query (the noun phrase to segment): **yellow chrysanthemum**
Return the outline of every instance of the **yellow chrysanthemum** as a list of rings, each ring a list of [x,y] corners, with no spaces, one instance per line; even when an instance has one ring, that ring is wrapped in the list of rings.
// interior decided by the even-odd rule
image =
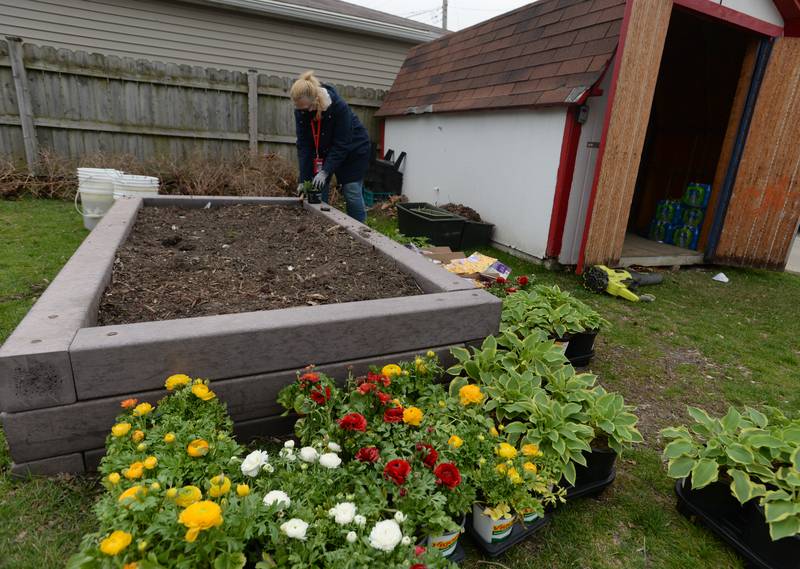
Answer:
[[[116,472],[112,472],[112,473],[108,475],[108,482],[114,485],[118,484],[121,478],[120,474]]]
[[[187,507],[201,500],[202,498],[202,492],[198,487],[190,485],[189,486],[185,486],[176,491],[175,502],[179,507]],[[167,493],[169,497],[170,491],[175,489],[171,489]]]
[[[538,445],[534,444],[526,444],[521,447],[521,450],[524,456],[533,457],[541,456],[542,454],[540,450]]]
[[[517,455],[517,449],[511,445],[507,443],[503,442],[497,447],[496,452],[500,457],[507,459],[514,459]]]
[[[166,389],[170,391],[174,390],[180,387],[187,385],[192,381],[190,377],[186,375],[182,374],[176,374],[167,378],[165,385]]]
[[[530,462],[526,462],[523,464],[523,468],[528,472],[535,474],[539,471],[537,467],[534,463]]]
[[[145,435],[143,431],[139,430],[135,430],[131,436],[133,442],[139,443],[140,442],[144,439]]]
[[[231,485],[231,480],[223,475],[218,475],[211,479],[211,485],[208,493],[210,497],[214,497],[214,498],[222,496],[226,494],[230,491]]]
[[[236,492],[238,496],[243,497],[248,496],[250,493],[250,487],[246,484],[238,484],[236,488]]]
[[[128,505],[135,501],[139,501],[146,496],[147,492],[146,488],[140,485],[135,485],[121,493],[118,499],[118,502],[123,505]]]
[[[137,405],[133,410],[133,415],[139,417],[144,416],[148,414],[153,411],[153,406],[149,403],[145,402]]]
[[[113,426],[111,430],[113,437],[121,437],[127,435],[131,428],[131,423],[123,422],[125,423],[118,423]]]
[[[452,435],[448,440],[448,444],[453,447],[456,448],[460,448],[463,444],[463,439],[456,435]]]
[[[214,399],[216,396],[214,392],[208,388],[208,386],[202,383],[197,383],[192,386],[192,392],[195,396],[204,401],[208,401]]]
[[[219,505],[211,501],[201,501],[191,505],[181,512],[179,516],[179,521],[188,528],[185,538],[190,543],[195,541],[200,531],[219,526],[223,523],[222,511]]]
[[[100,546],[100,551],[105,554],[111,556],[115,556],[125,549],[132,542],[132,534],[123,531],[117,530],[101,541]]]
[[[478,404],[483,401],[484,395],[481,391],[479,386],[474,384],[468,384],[460,388],[459,393],[460,403],[465,406],[471,404]]]
[[[165,435],[163,439],[165,443],[170,444],[174,442],[175,442],[176,438],[175,434],[171,432]]]
[[[138,461],[131,464],[128,469],[124,470],[123,474],[127,479],[131,480],[138,479],[142,477],[144,472],[144,464]]]
[[[192,457],[202,457],[206,455],[209,451],[209,443],[203,439],[195,439],[189,443],[187,449],[187,453]]]
[[[402,374],[402,370],[399,365],[393,364],[389,364],[384,366],[381,370],[381,374],[387,377],[392,378],[396,377]]]
[[[158,463],[158,459],[154,456],[148,456],[143,462],[144,467],[148,470],[152,470],[156,467]]]
[[[409,407],[403,410],[403,421],[407,424],[414,426],[419,426],[423,418],[423,414],[422,410],[416,407]]]

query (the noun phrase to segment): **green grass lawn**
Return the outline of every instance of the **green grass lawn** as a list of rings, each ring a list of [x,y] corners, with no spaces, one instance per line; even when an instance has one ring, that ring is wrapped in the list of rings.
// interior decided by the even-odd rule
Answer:
[[[583,499],[560,508],[548,526],[506,556],[490,562],[481,559],[470,545],[466,567],[553,568],[671,568],[714,569],[743,566],[736,556],[704,529],[693,525],[675,511],[671,480],[666,478],[660,457],[658,429],[685,421],[685,404],[697,404],[718,412],[730,404],[771,404],[788,411],[800,408],[798,389],[800,352],[795,330],[800,311],[800,276],[724,268],[731,281],[726,286],[710,280],[718,268],[667,272],[664,284],[651,288],[657,302],[636,304],[584,291],[575,275],[548,271],[489,248],[481,251],[504,260],[518,274],[533,274],[539,282],[558,284],[595,307],[614,324],[600,337],[592,367],[605,386],[623,394],[628,402],[638,406],[646,443],[620,460],[617,481],[598,499]],[[82,535],[93,528],[91,509],[97,491],[93,477],[64,477],[18,481],[8,477],[10,461],[0,430],[0,568],[59,567],[76,548]],[[51,201],[0,202],[0,342],[6,338],[86,234],[71,204]],[[392,219],[378,219],[374,226],[386,232],[395,227]]]

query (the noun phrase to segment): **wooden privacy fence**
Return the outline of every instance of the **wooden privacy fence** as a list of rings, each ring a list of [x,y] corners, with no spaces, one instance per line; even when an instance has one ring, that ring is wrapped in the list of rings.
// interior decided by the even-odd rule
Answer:
[[[94,153],[130,154],[144,160],[164,156],[179,160],[198,153],[215,158],[229,157],[248,148],[254,153],[272,152],[296,161],[293,107],[288,94],[292,79],[252,71],[248,73],[134,59],[39,46],[22,42],[19,38],[0,39],[0,155],[26,161],[32,170],[41,150],[47,149],[60,156],[75,158]],[[374,114],[380,105],[385,91],[337,84],[337,89],[368,129],[372,140],[378,140],[378,127]]]

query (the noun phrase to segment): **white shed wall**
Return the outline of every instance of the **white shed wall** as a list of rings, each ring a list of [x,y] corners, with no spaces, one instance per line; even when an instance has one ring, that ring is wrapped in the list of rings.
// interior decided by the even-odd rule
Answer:
[[[784,21],[779,11],[772,0],[722,0],[714,2],[729,8],[751,16],[757,19],[779,26],[784,26]]]
[[[566,117],[564,108],[536,110],[494,111],[387,118],[385,130],[385,148],[407,152],[403,191],[410,201],[423,201],[436,204],[454,202],[473,207],[487,221],[496,225],[493,239],[498,243],[539,258],[545,255]]]

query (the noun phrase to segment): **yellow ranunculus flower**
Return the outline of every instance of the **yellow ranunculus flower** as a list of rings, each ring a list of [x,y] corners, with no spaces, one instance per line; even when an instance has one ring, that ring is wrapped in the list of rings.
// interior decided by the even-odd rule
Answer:
[[[231,485],[231,480],[223,475],[218,475],[211,479],[211,486],[208,493],[210,497],[218,497],[222,496],[226,494],[230,491]]]
[[[505,464],[501,463],[496,466],[496,471],[501,474],[505,474],[507,472],[508,468]]]
[[[222,511],[219,505],[211,501],[200,501],[189,506],[179,514],[179,522],[188,528],[185,538],[190,543],[195,541],[200,531],[219,526],[223,523]]]
[[[137,543],[137,550],[141,553],[142,553],[148,549],[149,543],[145,540],[139,540]]]
[[[133,415],[139,417],[144,416],[152,412],[153,406],[149,403],[145,402],[137,405],[133,410]]]
[[[206,455],[209,451],[209,443],[203,439],[195,439],[189,443],[187,449],[187,453],[192,457],[202,457]]]
[[[434,351],[430,350],[426,353],[426,354],[428,358],[434,358],[436,355]]]
[[[137,569],[140,567],[139,566],[138,562],[133,561],[135,562],[126,563],[123,567],[123,569]]]
[[[134,501],[139,501],[146,496],[147,490],[143,486],[139,485],[135,485],[121,493],[118,499],[118,502],[124,505],[128,505]]]
[[[481,391],[479,386],[474,384],[468,384],[460,388],[459,393],[460,403],[465,406],[471,404],[477,404],[482,402],[484,395]]]
[[[112,472],[112,473],[108,475],[108,480],[111,484],[116,485],[120,480],[121,479],[120,474],[116,472]]]
[[[121,437],[126,435],[130,431],[131,427],[130,423],[125,422],[123,423],[118,423],[113,426],[111,430],[113,437]]]
[[[154,456],[148,456],[143,462],[144,466],[147,470],[151,470],[155,468],[156,467],[158,463],[158,459]]]
[[[150,484],[150,489],[155,491],[160,490],[161,487],[159,482],[154,482]]]
[[[178,493],[178,489],[174,488],[169,488],[166,493],[167,498],[168,498],[172,499],[176,497]]]
[[[192,388],[192,392],[195,396],[204,401],[208,401],[214,399],[216,396],[214,392],[208,388],[208,386],[203,383],[196,383]]]
[[[115,556],[125,549],[132,542],[132,534],[118,530],[116,530],[100,542],[100,551],[105,554],[111,556]]]
[[[139,430],[135,430],[131,436],[133,442],[139,443],[140,442],[144,439],[145,435],[143,431]]]
[[[415,369],[417,373],[422,374],[426,374],[428,371],[427,365],[423,359],[419,357],[418,356],[415,360]]]
[[[535,474],[539,471],[538,470],[537,466],[533,463],[528,461],[523,464],[523,468],[528,472]]]
[[[167,390],[171,391],[188,384],[192,381],[190,377],[186,375],[182,374],[175,374],[168,377],[165,383],[165,386]]]
[[[408,424],[414,426],[419,426],[423,418],[423,413],[420,408],[414,407],[409,407],[403,410],[403,421]]]
[[[494,426],[490,428],[489,432],[491,436],[495,437],[499,436],[499,434],[496,428]]]
[[[148,447],[147,443],[144,443],[144,442],[137,445],[136,450],[140,452],[144,452]]]
[[[123,474],[127,479],[131,480],[138,479],[142,477],[144,472],[144,464],[138,461],[131,464],[128,469],[124,470]]]
[[[507,474],[509,478],[512,482],[514,484],[518,484],[522,482],[522,478],[521,477],[516,469],[512,467],[508,469]]]
[[[456,435],[452,435],[448,440],[449,445],[455,447],[453,448],[458,448],[462,446],[463,444],[463,439]]]
[[[176,439],[176,437],[174,433],[170,432],[165,435],[163,439],[165,443],[169,444],[173,443]]]
[[[521,447],[522,454],[526,456],[531,457],[541,456],[542,454],[540,450],[538,445],[534,444],[526,444]]]
[[[236,492],[238,496],[243,497],[244,497],[250,494],[250,489],[248,485],[246,484],[238,484],[236,488]]]
[[[189,486],[185,486],[177,490],[175,500],[176,504],[181,507],[187,507],[201,500],[202,498],[202,492],[198,487],[190,485]]]
[[[496,452],[500,457],[507,459],[512,459],[517,456],[517,452],[516,448],[511,445],[507,443],[503,442],[497,447]]]
[[[389,364],[384,366],[381,370],[381,374],[391,379],[402,374],[402,370],[399,365],[393,364]]]

